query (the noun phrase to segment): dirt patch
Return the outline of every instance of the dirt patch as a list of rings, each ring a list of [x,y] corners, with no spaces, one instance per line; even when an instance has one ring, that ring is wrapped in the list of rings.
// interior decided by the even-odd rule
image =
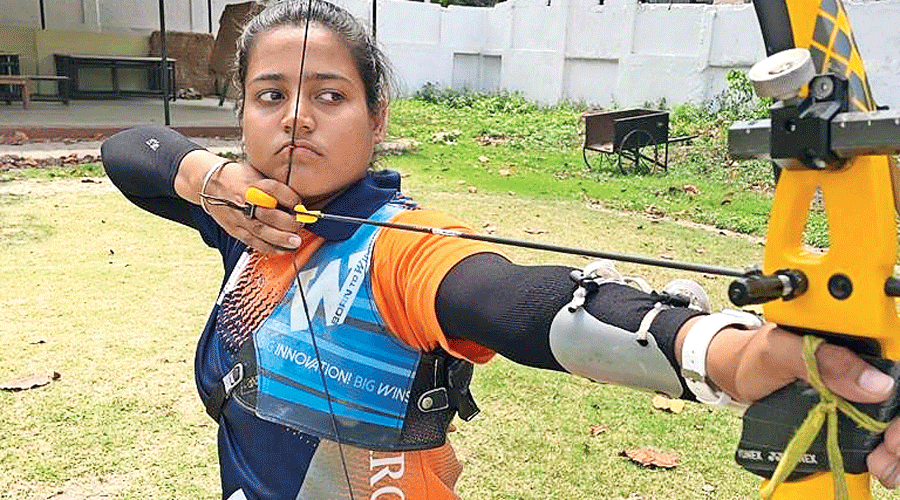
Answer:
[[[651,213],[646,213],[645,216],[651,221],[666,221],[678,225],[691,228],[700,229],[718,234],[727,237],[746,240],[756,244],[763,245],[767,238],[737,232],[725,229],[718,228],[710,225],[698,223],[682,219],[674,218],[663,215],[658,216]],[[603,206],[602,203],[592,202],[588,202],[586,205],[589,209],[606,213],[632,213],[610,209]]]
[[[15,484],[0,492],[0,500],[12,499],[21,500],[96,500],[112,498],[125,489],[129,481],[127,476],[122,475],[118,476],[96,477],[83,478],[70,480],[59,486],[53,487],[42,485],[31,485]]]
[[[43,168],[48,168],[63,167],[91,163],[96,163],[100,160],[99,156],[91,154],[82,154],[73,152],[65,155],[57,156],[51,156],[39,158],[22,156],[14,154],[8,154],[0,155],[0,172],[18,169]]]
[[[62,179],[34,179],[18,180],[0,183],[0,196],[7,194],[14,195],[47,197],[62,193],[95,192],[112,192],[116,189],[107,178],[95,177],[86,177],[84,178]]]

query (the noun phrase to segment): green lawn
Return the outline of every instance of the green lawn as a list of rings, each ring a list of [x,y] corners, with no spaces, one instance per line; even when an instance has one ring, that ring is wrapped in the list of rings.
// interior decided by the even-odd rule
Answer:
[[[203,246],[193,232],[141,212],[127,203],[102,177],[89,184],[76,179],[15,181],[0,184],[0,246],[6,255],[0,266],[5,285],[0,288],[0,360],[0,380],[57,370],[62,378],[43,388],[20,392],[0,392],[0,499],[87,498],[216,498],[218,485],[213,426],[197,401],[192,378],[193,347],[221,280],[218,255]],[[466,469],[458,487],[465,499],[751,498],[757,482],[730,461],[740,423],[736,415],[691,404],[679,415],[654,410],[647,394],[609,386],[599,386],[574,377],[526,369],[498,359],[477,370],[474,391],[484,412],[473,422],[459,422],[451,438]],[[724,238],[715,231],[597,209],[585,203],[425,188],[428,180],[412,173],[406,179],[424,203],[460,214],[478,227],[493,226],[498,234],[739,266],[759,258],[760,244],[744,238]],[[623,449],[642,445],[678,454],[681,464],[673,470],[641,468],[618,455]],[[512,249],[509,254],[521,262],[583,264],[585,259]],[[659,286],[679,273],[623,265],[621,270],[640,274]],[[713,293],[717,307],[724,306],[725,279],[696,276]],[[607,433],[591,436],[590,425],[607,424]]]
[[[193,348],[221,281],[220,259],[192,231],[150,216],[127,203],[94,166],[53,170],[0,172],[0,274],[0,339],[0,381],[38,373],[58,372],[62,377],[43,388],[19,392],[0,392],[0,499],[159,499],[218,498],[215,427],[202,410],[193,385]],[[741,268],[759,263],[771,199],[771,169],[765,162],[730,162],[724,149],[722,113],[699,107],[678,107],[672,113],[673,134],[699,133],[694,143],[673,147],[668,172],[649,175],[622,174],[613,164],[586,166],[581,157],[580,107],[537,108],[518,97],[434,93],[395,103],[391,118],[390,137],[413,139],[419,144],[413,151],[383,159],[381,165],[402,172],[406,189],[423,203],[458,215],[480,231],[510,237]],[[741,421],[733,412],[689,404],[679,415],[654,410],[648,394],[593,384],[574,377],[523,368],[499,358],[477,370],[473,390],[483,411],[474,422],[458,422],[451,438],[466,469],[458,487],[464,499],[753,499],[757,481],[731,461]],[[659,288],[672,278],[691,276],[709,289],[715,308],[725,307],[728,279],[622,264],[619,270],[643,277]],[[619,456],[630,447],[650,447],[677,454],[681,465],[671,470],[642,468]],[[509,256],[524,264],[557,263],[583,267],[585,258],[508,248]],[[809,241],[822,243],[821,214],[813,210]],[[594,437],[590,427],[601,423],[609,430]],[[900,498],[876,488],[876,498]]]

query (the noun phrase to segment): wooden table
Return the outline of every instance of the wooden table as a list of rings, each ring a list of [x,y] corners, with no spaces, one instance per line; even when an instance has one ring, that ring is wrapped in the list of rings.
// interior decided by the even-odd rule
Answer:
[[[44,99],[49,100],[58,100],[68,105],[68,87],[67,82],[70,78],[63,76],[25,75],[0,75],[0,85],[15,85],[21,87],[22,100],[24,109],[28,109],[33,96],[30,82],[41,81],[53,81],[58,83],[58,92],[56,96],[40,96]]]

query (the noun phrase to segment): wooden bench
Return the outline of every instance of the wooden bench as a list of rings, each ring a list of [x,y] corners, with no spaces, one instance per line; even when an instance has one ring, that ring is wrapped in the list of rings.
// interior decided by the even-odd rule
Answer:
[[[41,100],[56,100],[68,105],[68,77],[62,76],[26,75],[0,75],[0,85],[12,85],[21,87],[22,100],[24,109],[28,109],[33,97],[37,97],[37,95],[32,93],[31,86],[31,82],[44,81],[49,81],[56,82],[58,91],[56,95],[40,95]]]

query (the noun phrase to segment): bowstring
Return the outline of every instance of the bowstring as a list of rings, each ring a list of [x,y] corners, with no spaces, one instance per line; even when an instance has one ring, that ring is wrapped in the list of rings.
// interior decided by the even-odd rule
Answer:
[[[297,263],[296,253],[292,261],[295,274],[295,281],[303,306],[304,313],[306,318],[312,346],[316,357],[317,366],[328,407],[335,441],[337,445],[344,474],[351,500],[355,499],[345,456],[331,397],[328,388],[321,357],[317,342],[312,319],[302,283],[300,279],[300,270]],[[308,0],[306,11],[303,43],[301,53],[300,71],[294,105],[294,113],[291,131],[291,145],[289,151],[287,172],[285,184],[290,186],[289,182],[291,177],[296,138],[303,79],[311,14],[312,0]]]

